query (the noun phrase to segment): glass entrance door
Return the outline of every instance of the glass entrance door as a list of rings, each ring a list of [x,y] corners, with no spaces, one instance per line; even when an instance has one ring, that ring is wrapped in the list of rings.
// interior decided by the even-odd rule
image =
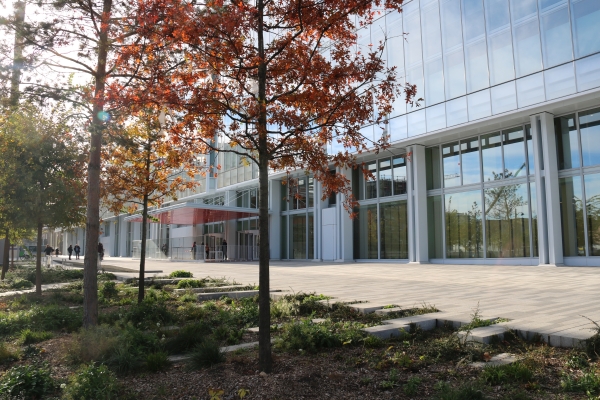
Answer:
[[[258,260],[258,256],[259,236],[257,231],[238,231],[238,259],[243,260],[249,261]]]

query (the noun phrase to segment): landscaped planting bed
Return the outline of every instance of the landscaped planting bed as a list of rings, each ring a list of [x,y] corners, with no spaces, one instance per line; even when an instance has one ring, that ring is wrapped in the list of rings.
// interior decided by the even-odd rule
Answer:
[[[299,293],[285,296],[271,304],[274,369],[271,374],[259,373],[256,347],[223,354],[220,347],[257,341],[257,334],[248,332],[248,328],[258,326],[258,303],[256,297],[237,300],[225,297],[218,300],[198,302],[195,293],[175,293],[167,286],[147,289],[144,303],[137,305],[137,294],[133,286],[108,281],[99,283],[101,325],[91,330],[81,330],[82,282],[46,292],[40,297],[29,294],[0,299],[0,398],[138,399],[323,399],[597,399],[600,394],[599,365],[594,344],[600,343],[597,335],[586,349],[551,348],[542,343],[525,342],[507,332],[502,342],[487,346],[463,341],[450,327],[425,332],[415,328],[392,340],[382,340],[366,335],[361,329],[382,323],[384,318],[396,318],[438,311],[435,307],[426,305],[402,307],[392,316],[360,313],[323,295]],[[470,362],[488,360],[498,353],[513,353],[520,361],[506,366],[477,369]],[[173,355],[187,355],[185,361],[170,363]],[[229,285],[234,283],[221,279],[218,284]],[[213,278],[202,278],[202,282],[215,282]]]

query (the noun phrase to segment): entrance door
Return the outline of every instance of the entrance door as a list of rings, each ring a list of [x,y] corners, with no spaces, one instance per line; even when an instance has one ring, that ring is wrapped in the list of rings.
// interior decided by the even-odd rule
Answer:
[[[240,260],[244,260],[249,261],[258,260],[258,254],[259,236],[257,232],[253,231],[238,231],[238,255]]]

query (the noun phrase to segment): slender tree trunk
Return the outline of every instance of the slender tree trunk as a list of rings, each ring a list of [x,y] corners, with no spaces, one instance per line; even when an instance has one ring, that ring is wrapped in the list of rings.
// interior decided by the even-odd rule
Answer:
[[[142,226],[141,244],[140,261],[139,280],[138,303],[142,302],[144,298],[145,274],[146,243],[147,237],[147,229],[148,199],[148,195],[146,194],[143,199]]]
[[[257,28],[259,58],[258,75],[258,92],[259,112],[257,128],[258,132],[259,174],[259,293],[259,370],[269,373],[272,371],[272,363],[270,329],[270,291],[269,262],[270,258],[269,243],[268,187],[268,155],[266,100],[266,82],[267,70],[265,62],[264,41],[264,23],[263,19],[264,7],[264,0],[258,0],[258,30]]]
[[[43,223],[40,221],[38,221],[37,230],[37,237],[36,260],[36,294],[41,296],[42,292],[42,284],[41,265],[42,243],[42,237]]]
[[[2,268],[0,280],[4,280],[5,279],[5,275],[9,268],[9,261],[10,245],[10,241],[9,236],[10,230],[6,227],[5,236],[4,246],[3,257]]]
[[[24,42],[23,31],[23,27],[25,16],[25,9],[26,3],[22,1],[18,1],[14,3],[15,17],[15,33],[13,55],[13,63],[11,79],[10,106],[15,107],[18,105],[20,97],[20,92],[19,87],[21,79],[21,70],[23,69],[25,61],[23,57]]]
[[[95,76],[95,86],[90,145],[90,156],[88,166],[88,178],[87,199],[88,197],[86,224],[86,244],[84,262],[84,283],[83,326],[86,328],[97,325],[98,319],[98,289],[97,280],[98,258],[99,222],[100,188],[100,170],[102,137],[104,126],[104,116],[106,69],[108,46],[108,31],[110,27],[109,19],[112,11],[112,0],[103,0],[103,10],[97,62],[97,68]]]

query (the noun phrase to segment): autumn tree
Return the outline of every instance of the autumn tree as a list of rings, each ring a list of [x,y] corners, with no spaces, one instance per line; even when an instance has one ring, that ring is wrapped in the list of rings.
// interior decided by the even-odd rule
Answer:
[[[147,108],[135,112],[119,126],[114,125],[107,136],[107,143],[104,153],[104,204],[117,215],[123,212],[138,213],[141,206],[142,228],[138,302],[144,299],[144,284],[148,215],[149,207],[159,207],[166,200],[177,200],[178,192],[188,189],[192,189],[198,185],[195,176],[201,173],[203,165],[196,153],[195,143],[178,143],[169,137],[168,130],[169,119],[165,118],[165,111]]]
[[[26,216],[22,223],[28,223],[37,230],[36,279],[36,293],[41,295],[41,269],[42,231],[43,227],[58,228],[70,228],[83,222],[85,199],[84,155],[82,143],[77,139],[76,130],[56,109],[49,112],[28,104],[23,104],[19,109],[11,112],[1,125],[1,137],[11,139],[7,145],[19,158],[14,173],[16,178],[13,182],[21,188],[15,193],[18,197],[12,200],[20,204],[19,214]]]
[[[46,2],[29,3],[27,13],[36,15],[26,19],[21,33],[24,45],[40,56],[36,69],[37,73],[21,83],[22,90],[28,97],[43,100],[67,100],[76,105],[85,106],[89,117],[89,159],[87,163],[87,186],[86,244],[84,263],[84,288],[83,319],[84,327],[97,325],[98,316],[97,271],[98,263],[97,244],[99,239],[100,203],[100,174],[102,139],[112,111],[106,107],[106,82],[113,78],[118,78],[114,73],[114,60],[121,46],[135,41],[135,3],[102,0],[98,2],[82,0],[50,0]],[[7,23],[15,32],[20,28],[15,24]],[[121,76],[129,80],[132,76]]]
[[[139,3],[138,34],[145,47],[134,46],[124,49],[118,65],[126,73],[133,73],[140,64],[153,66],[147,70],[162,76],[152,88],[132,86],[118,90],[121,96],[130,100],[154,101],[167,107],[179,118],[177,133],[181,139],[202,141],[209,149],[225,151],[215,143],[215,138],[230,143],[227,150],[241,155],[259,167],[259,232],[260,236],[259,263],[260,277],[259,368],[268,373],[272,368],[270,341],[268,175],[270,169],[290,171],[301,169],[311,174],[324,185],[324,198],[334,191],[346,194],[345,208],[350,211],[355,205],[345,174],[329,174],[332,165],[342,169],[355,167],[357,153],[370,149],[377,151],[387,146],[386,137],[365,139],[359,129],[366,124],[383,124],[392,110],[392,101],[404,91],[408,102],[414,94],[415,86],[407,85],[403,88],[397,85],[395,68],[387,68],[383,55],[386,39],[357,50],[357,30],[370,25],[376,17],[388,12],[399,12],[403,0],[266,0],[226,2],[219,0],[210,0],[202,4],[186,0],[144,0]],[[338,142],[344,149],[332,155],[325,150],[332,141]]]

